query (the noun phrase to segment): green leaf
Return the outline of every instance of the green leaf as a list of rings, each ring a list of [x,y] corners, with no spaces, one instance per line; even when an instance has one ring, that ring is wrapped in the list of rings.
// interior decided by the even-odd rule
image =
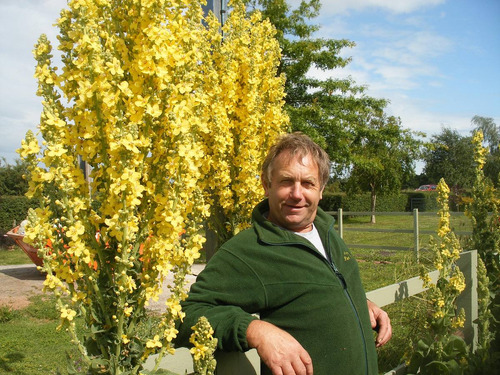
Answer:
[[[454,358],[455,357],[459,355],[464,357],[467,353],[467,345],[464,340],[460,337],[452,335],[449,339],[449,340],[446,344],[444,350],[448,357]]]
[[[433,374],[446,375],[451,374],[451,373],[448,367],[445,362],[439,361],[433,361],[426,365],[425,369],[425,373],[429,374]]]

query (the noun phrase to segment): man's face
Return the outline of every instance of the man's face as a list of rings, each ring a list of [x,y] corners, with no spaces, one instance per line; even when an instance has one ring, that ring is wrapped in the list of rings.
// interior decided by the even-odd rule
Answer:
[[[286,229],[297,232],[306,232],[312,229],[312,224],[316,215],[318,203],[322,196],[323,189],[321,187],[318,166],[309,155],[302,157],[298,155],[292,158],[286,153],[281,153],[274,161],[272,165],[272,171],[269,185],[263,180],[263,186],[269,201],[270,209],[268,220]]]

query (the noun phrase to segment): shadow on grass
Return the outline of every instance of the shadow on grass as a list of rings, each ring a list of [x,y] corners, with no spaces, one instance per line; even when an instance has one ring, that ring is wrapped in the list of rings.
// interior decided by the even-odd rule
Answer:
[[[21,353],[17,352],[15,353],[10,353],[4,356],[0,357],[0,372],[5,373],[13,373],[14,369],[10,366],[12,364],[21,362],[25,359],[25,355]],[[25,374],[30,375],[29,374],[22,372],[16,372],[16,374],[21,375]]]

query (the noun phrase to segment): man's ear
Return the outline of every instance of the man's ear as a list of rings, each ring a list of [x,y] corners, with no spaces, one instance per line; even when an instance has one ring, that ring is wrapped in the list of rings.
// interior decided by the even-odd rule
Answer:
[[[319,199],[321,200],[323,196],[323,192],[325,187],[323,187],[320,192],[320,193]]]
[[[265,196],[268,197],[269,195],[268,191],[269,187],[263,175],[261,175],[261,181],[263,188],[265,192]]]

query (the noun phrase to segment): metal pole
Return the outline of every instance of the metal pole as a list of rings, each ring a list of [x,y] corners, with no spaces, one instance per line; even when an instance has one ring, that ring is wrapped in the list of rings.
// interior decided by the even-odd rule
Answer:
[[[414,247],[415,257],[418,264],[419,262],[419,227],[418,212],[418,208],[417,208],[413,210],[413,215],[414,221],[413,219],[414,235]]]
[[[227,0],[207,0],[207,4],[203,6],[202,7],[204,11],[204,14],[207,15],[209,11],[212,11],[219,21],[222,27],[224,24],[226,19],[227,5]]]

